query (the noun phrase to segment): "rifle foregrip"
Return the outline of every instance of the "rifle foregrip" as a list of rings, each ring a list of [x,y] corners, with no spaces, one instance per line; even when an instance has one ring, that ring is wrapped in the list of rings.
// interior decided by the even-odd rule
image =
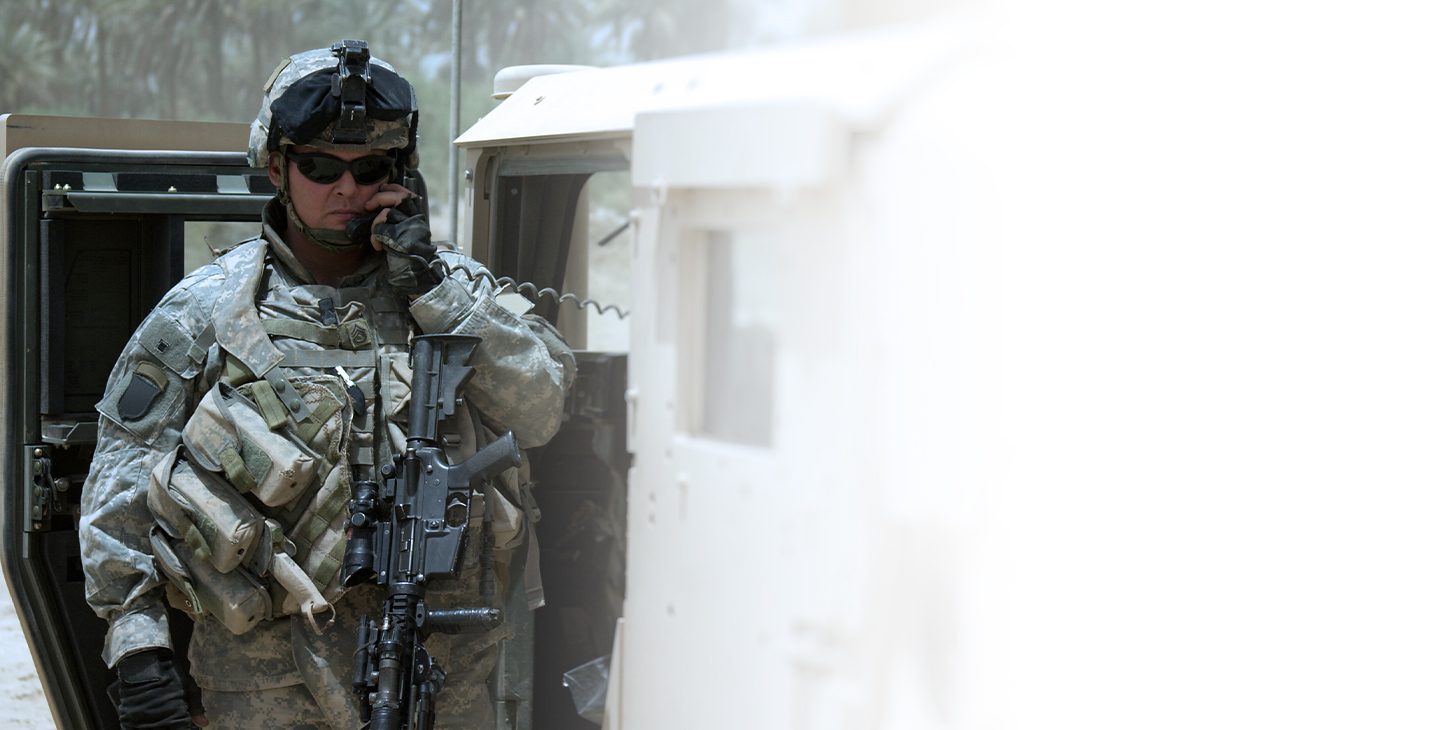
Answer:
[[[464,633],[480,633],[494,628],[502,623],[501,613],[499,609],[491,608],[461,608],[459,609],[435,609],[428,611],[422,629],[427,633],[459,634]]]

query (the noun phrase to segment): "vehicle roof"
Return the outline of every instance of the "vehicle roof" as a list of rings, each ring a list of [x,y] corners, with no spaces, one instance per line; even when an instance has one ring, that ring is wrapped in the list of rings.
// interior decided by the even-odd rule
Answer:
[[[0,116],[0,159],[23,147],[78,147],[106,149],[224,151],[245,151],[250,125],[242,123],[82,117],[10,113]]]
[[[528,141],[558,141],[630,136],[638,114],[688,109],[785,105],[817,106],[829,110],[856,131],[874,127],[912,90],[969,45],[959,23],[943,22],[922,27],[904,26],[841,36],[776,49],[735,51],[535,77],[457,138],[455,144],[467,148]]]

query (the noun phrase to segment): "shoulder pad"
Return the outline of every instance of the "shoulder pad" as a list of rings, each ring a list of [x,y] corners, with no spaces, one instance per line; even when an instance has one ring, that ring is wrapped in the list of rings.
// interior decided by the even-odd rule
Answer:
[[[212,321],[215,328],[215,337],[221,347],[234,356],[254,374],[262,376],[285,358],[271,342],[261,323],[255,305],[255,297],[266,268],[265,261],[267,246],[263,238],[248,241],[216,261],[224,271],[224,278],[216,297],[216,304]]]

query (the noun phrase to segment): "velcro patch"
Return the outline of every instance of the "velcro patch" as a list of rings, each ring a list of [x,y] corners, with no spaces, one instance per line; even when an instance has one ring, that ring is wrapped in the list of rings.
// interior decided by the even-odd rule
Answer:
[[[183,377],[193,377],[199,370],[205,355],[204,351],[188,333],[184,331],[176,321],[163,313],[157,312],[148,319],[136,336],[148,352],[171,370]]]

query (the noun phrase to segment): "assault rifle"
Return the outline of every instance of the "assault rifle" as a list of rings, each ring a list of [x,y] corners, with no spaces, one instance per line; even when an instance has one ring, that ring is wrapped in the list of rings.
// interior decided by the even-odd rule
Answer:
[[[421,642],[432,632],[465,633],[488,631],[503,622],[499,609],[487,606],[443,610],[427,608],[424,597],[428,581],[455,576],[469,518],[474,479],[489,480],[521,461],[512,433],[507,433],[458,465],[449,465],[440,442],[439,423],[455,413],[460,389],[474,371],[466,364],[480,342],[478,337],[457,335],[429,335],[414,338],[411,351],[413,375],[406,451],[380,469],[384,484],[358,479],[352,492],[350,525],[343,569],[344,584],[351,586],[372,580],[388,589],[380,621],[363,616],[358,627],[352,686],[360,697],[362,716],[372,730],[431,730],[434,720],[435,698],[443,686],[445,673],[432,659]],[[491,571],[493,559],[482,559],[483,570]]]

